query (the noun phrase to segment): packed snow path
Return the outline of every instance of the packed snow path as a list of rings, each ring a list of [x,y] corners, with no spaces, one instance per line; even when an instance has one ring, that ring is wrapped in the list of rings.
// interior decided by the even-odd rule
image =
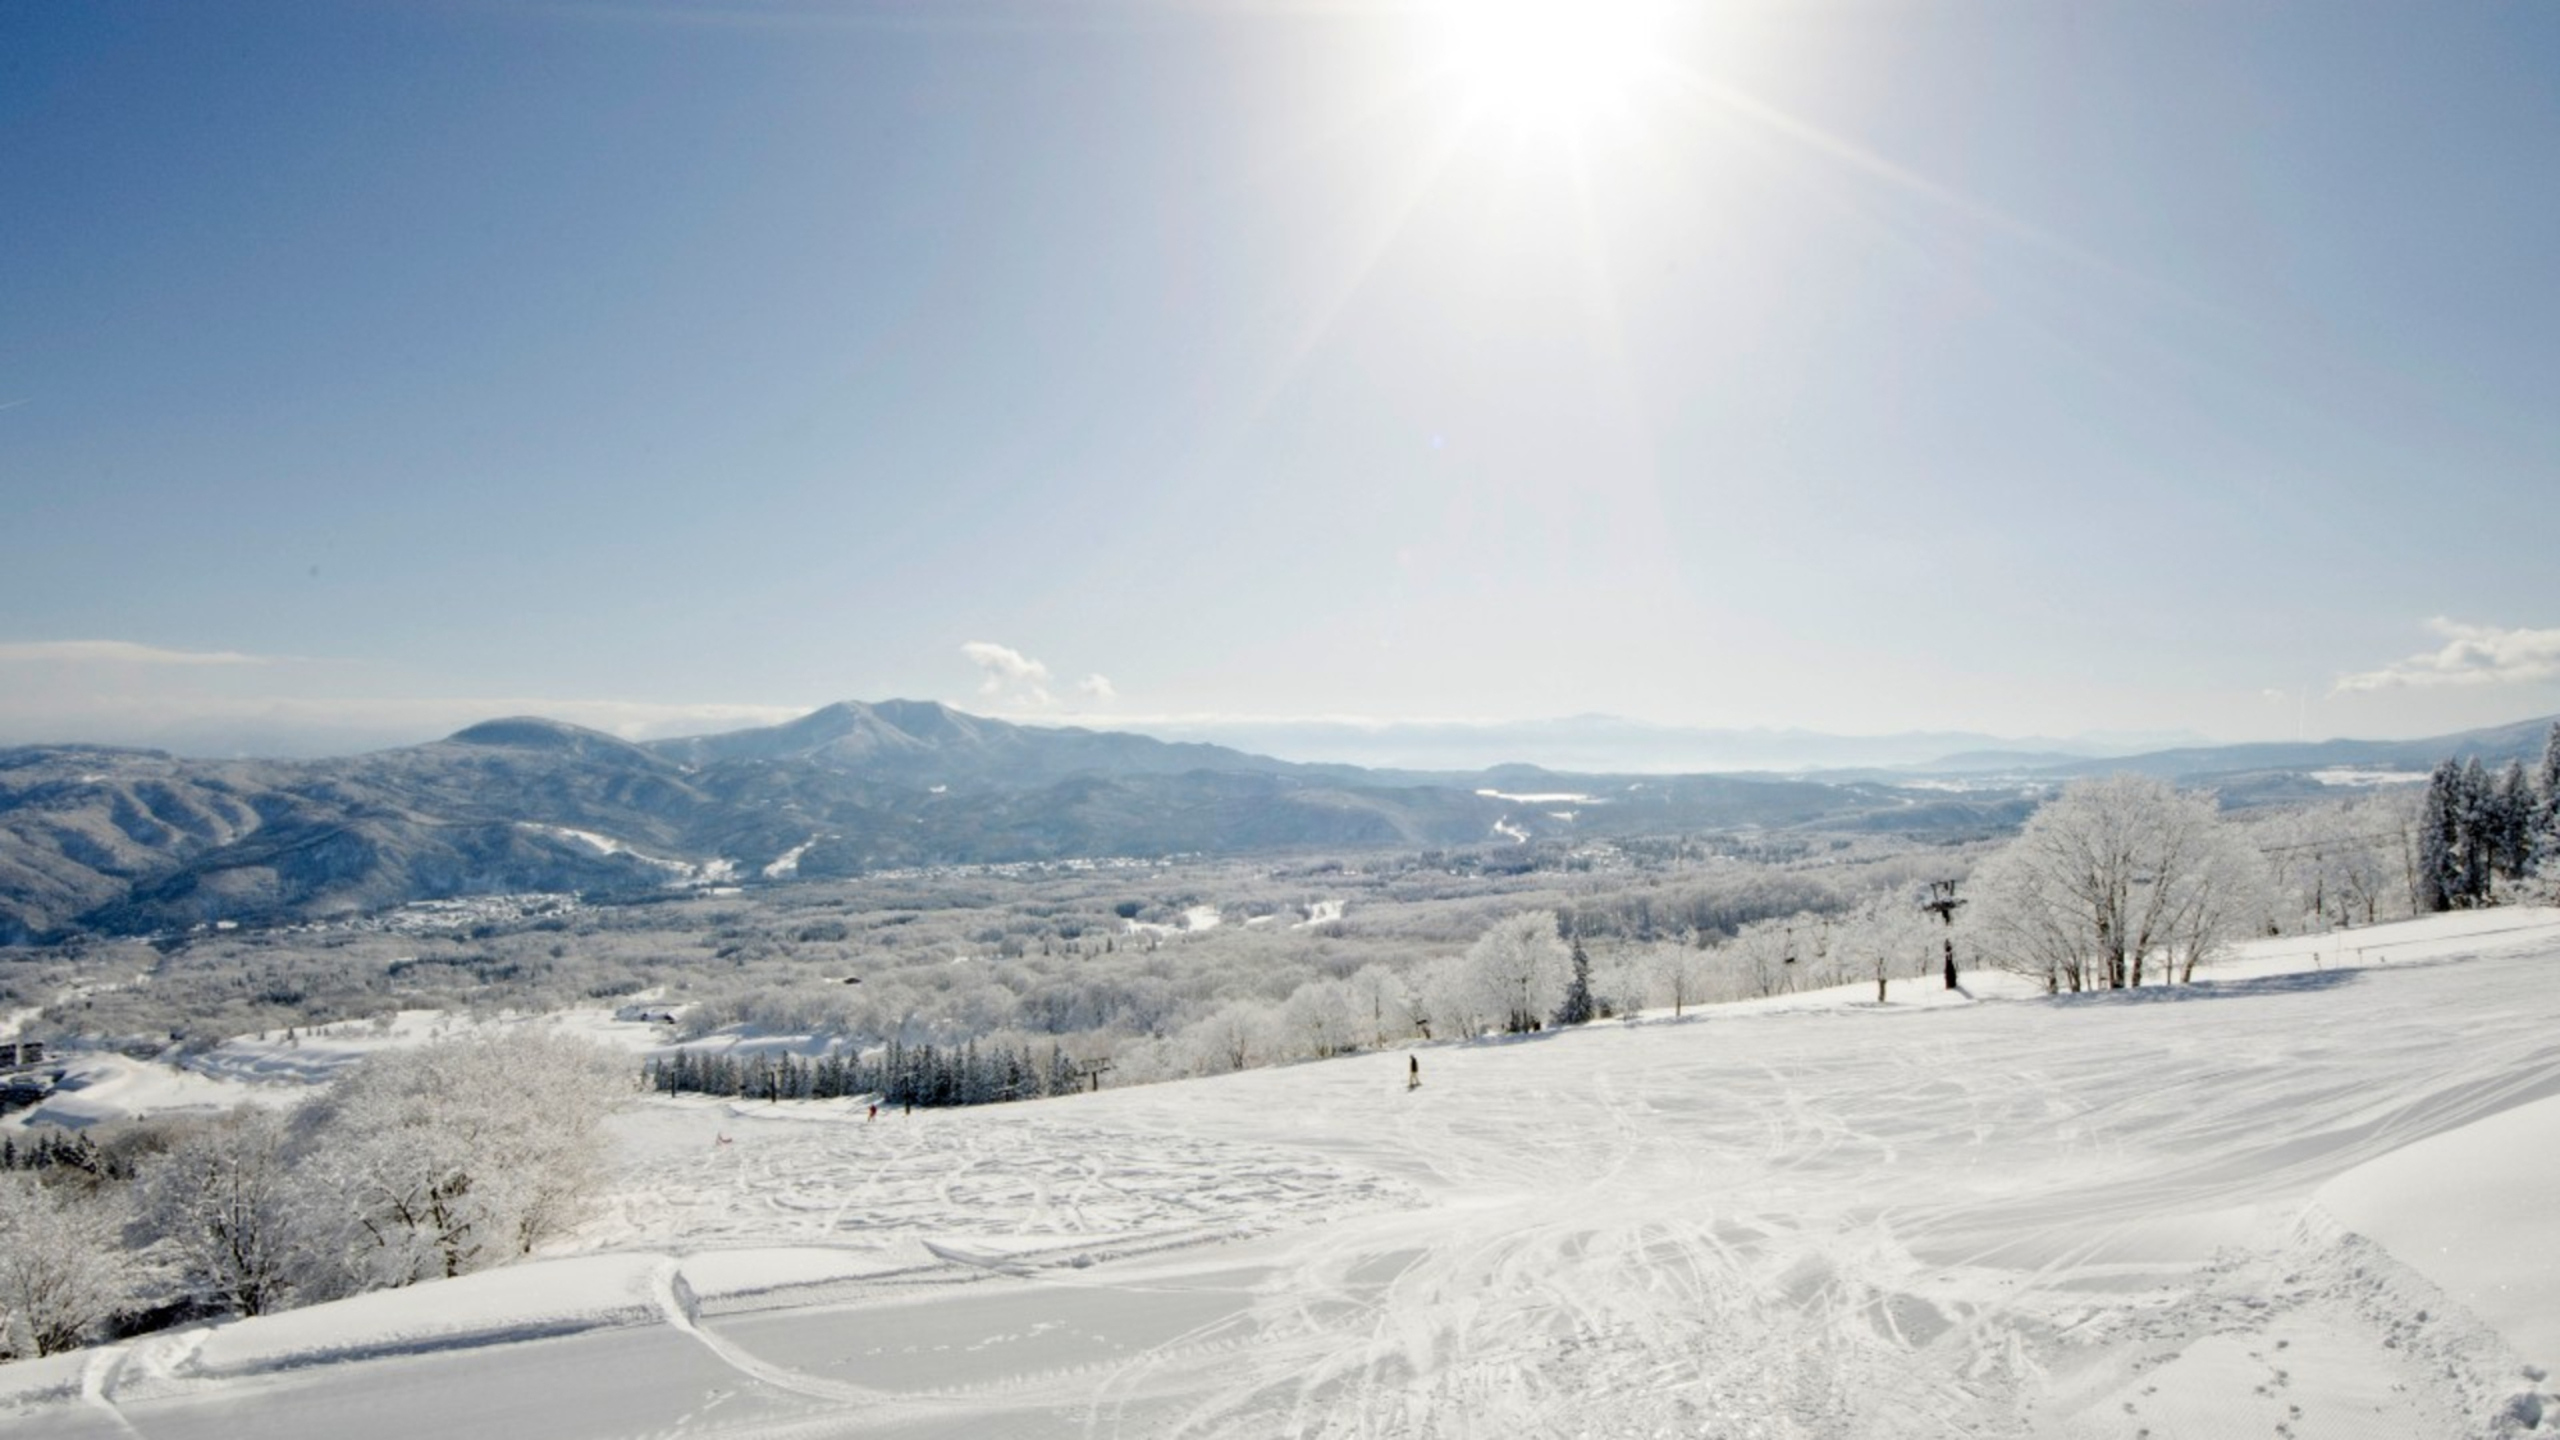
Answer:
[[[385,1339],[368,1350],[346,1305],[139,1343],[64,1371],[52,1396],[30,1368],[0,1426],[51,1435],[1129,1436],[2314,1437],[2376,1440],[2491,1435],[2527,1360],[2407,1263],[2340,1225],[2317,1201],[2326,1182],[2415,1142],[2560,1094],[2560,1032],[2544,999],[2560,955],[2539,951],[2044,1001],[1699,1017],[1420,1052],[1424,1085],[1408,1092],[1402,1052],[1028,1105],[865,1118],[861,1109],[655,1102],[628,1123],[631,1174],[585,1242],[606,1252],[380,1297]],[[541,1281],[588,1327],[536,1324],[495,1288]],[[2468,1176],[2421,1177],[2458,1196]]]

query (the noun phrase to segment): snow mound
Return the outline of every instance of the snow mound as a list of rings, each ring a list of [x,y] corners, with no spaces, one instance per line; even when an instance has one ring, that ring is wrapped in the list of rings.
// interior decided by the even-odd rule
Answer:
[[[193,1352],[189,1373],[211,1379],[350,1360],[500,1344],[656,1319],[665,1257],[649,1254],[605,1254],[562,1259],[493,1270],[410,1290],[377,1291],[324,1305],[212,1327]]]
[[[2342,1225],[2377,1242],[2505,1337],[2524,1360],[2560,1365],[2560,1243],[2553,1230],[2560,1217],[2560,1095],[2554,1095],[2424,1139],[2342,1174],[2321,1188],[2315,1202]],[[2560,1077],[2545,1076],[2540,1083],[2560,1089]]]

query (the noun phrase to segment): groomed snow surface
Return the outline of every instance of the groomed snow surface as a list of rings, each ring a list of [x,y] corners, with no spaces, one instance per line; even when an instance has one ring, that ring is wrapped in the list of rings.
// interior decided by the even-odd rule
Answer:
[[[54,1437],[1143,1436],[2283,1437],[2380,1440],[2524,1433],[2560,1404],[2535,1366],[2560,1362],[2560,912],[2506,910],[2266,945],[2197,986],[2046,999],[1986,979],[1979,1002],[1900,982],[1890,1006],[1854,990],[1504,1042],[1419,1047],[1420,1089],[1402,1051],[1025,1105],[870,1117],[862,1105],[650,1100],[620,1122],[626,1170],[592,1225],[556,1258],[458,1280],[0,1368],[0,1432]]]

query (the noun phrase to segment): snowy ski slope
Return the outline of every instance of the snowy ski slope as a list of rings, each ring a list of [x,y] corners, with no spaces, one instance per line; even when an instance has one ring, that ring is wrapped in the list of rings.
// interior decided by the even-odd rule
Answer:
[[[1424,1086],[1408,1092],[1404,1051],[1013,1107],[866,1118],[860,1106],[651,1101],[622,1122],[625,1177],[569,1254],[507,1271],[0,1368],[0,1433],[53,1437],[1160,1436],[2281,1437],[2392,1440],[2515,1430],[2553,1386],[2524,1367],[2560,1363],[2560,1030],[2549,992],[2560,958],[2560,913],[2504,911],[2269,945],[2195,988],[1875,1007],[1843,993],[1505,1042],[1419,1048]]]

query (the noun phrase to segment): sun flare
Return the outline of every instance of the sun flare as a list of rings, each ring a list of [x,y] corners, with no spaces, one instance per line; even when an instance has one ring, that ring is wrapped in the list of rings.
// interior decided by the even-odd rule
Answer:
[[[1627,104],[1659,74],[1670,10],[1654,0],[1446,0],[1435,11],[1450,72],[1471,110],[1485,116],[1537,127],[1573,127]]]

